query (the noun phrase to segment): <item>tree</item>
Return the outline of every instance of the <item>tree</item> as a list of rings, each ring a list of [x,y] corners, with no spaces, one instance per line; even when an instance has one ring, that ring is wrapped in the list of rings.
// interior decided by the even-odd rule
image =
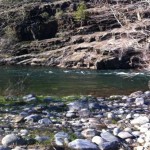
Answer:
[[[74,17],[75,15],[75,20],[78,21],[80,21],[82,27],[83,22],[87,17],[86,6],[84,2],[82,2],[78,4],[80,5],[77,7],[77,12],[76,10]]]

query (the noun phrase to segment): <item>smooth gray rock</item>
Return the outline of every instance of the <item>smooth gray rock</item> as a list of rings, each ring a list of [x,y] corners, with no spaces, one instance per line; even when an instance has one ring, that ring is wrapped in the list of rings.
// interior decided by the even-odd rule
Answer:
[[[144,93],[141,91],[137,91],[132,93],[129,95],[129,97],[134,98],[142,97],[140,96]]]
[[[90,115],[90,111],[87,109],[80,109],[82,110],[78,111],[80,117],[89,117]]]
[[[9,148],[5,147],[1,145],[0,146],[0,150],[12,150]]]
[[[137,98],[135,99],[135,103],[138,107],[139,106],[144,104],[144,98]]]
[[[76,114],[74,112],[68,111],[66,114],[67,119],[68,118],[72,118],[76,117]]]
[[[14,134],[9,134],[7,135],[3,138],[1,142],[2,142],[2,146],[3,144],[6,148],[7,147],[14,144],[19,145],[25,144],[25,141],[21,138],[18,136]]]
[[[48,125],[52,124],[52,121],[48,118],[42,118],[44,119],[40,119],[38,122],[39,124],[48,126]]]
[[[36,101],[38,99],[34,96],[36,95],[30,94],[23,97],[23,99],[24,101],[29,102]]]
[[[58,132],[58,133],[54,135],[55,143],[57,146],[62,147],[64,146],[65,142],[65,140],[69,138],[69,137],[68,133],[62,132]]]
[[[99,146],[100,150],[119,150],[119,146],[118,142],[114,142],[116,141],[112,142],[105,142],[101,145]]]
[[[133,135],[128,132],[123,131],[119,133],[118,136],[119,137],[123,139],[125,139],[133,137]]]
[[[68,147],[72,149],[73,150],[99,150],[99,149],[96,144],[93,143],[88,140],[82,139],[77,139],[73,141],[68,144]]]
[[[84,130],[80,133],[84,136],[83,137],[87,138],[91,138],[95,136],[96,135],[96,131],[93,129],[86,129]]]
[[[134,137],[139,137],[141,133],[138,131],[133,131],[132,134]]]
[[[134,125],[138,124],[141,125],[147,123],[149,123],[149,118],[146,116],[140,116],[130,121],[131,124]]]
[[[82,101],[84,100],[80,101],[75,101],[68,104],[67,104],[69,108],[70,111],[75,112],[80,110],[84,108],[88,108],[88,102],[86,100]]]
[[[47,136],[41,136],[37,135],[35,138],[35,140],[39,142],[43,142],[49,140],[51,138]]]
[[[30,115],[24,118],[25,121],[26,119],[26,122],[36,122],[41,119],[41,116],[40,116],[36,114],[31,114],[33,115]]]
[[[89,109],[93,110],[94,109],[100,109],[101,108],[99,104],[96,102],[91,102],[87,105],[89,105]]]
[[[120,131],[120,129],[119,128],[115,128],[113,129],[113,133],[116,137]]]
[[[119,142],[119,139],[110,133],[106,131],[104,131],[101,133],[101,137],[106,141],[111,142]]]
[[[21,136],[25,136],[28,135],[29,131],[27,129],[24,129],[20,130],[20,132]]]

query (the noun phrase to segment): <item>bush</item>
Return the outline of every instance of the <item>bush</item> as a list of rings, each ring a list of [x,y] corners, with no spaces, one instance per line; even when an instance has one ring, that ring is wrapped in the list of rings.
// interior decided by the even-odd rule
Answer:
[[[76,21],[80,21],[81,23],[81,27],[83,22],[85,20],[86,20],[87,17],[86,6],[84,2],[81,2],[77,8],[77,10],[74,15]]]

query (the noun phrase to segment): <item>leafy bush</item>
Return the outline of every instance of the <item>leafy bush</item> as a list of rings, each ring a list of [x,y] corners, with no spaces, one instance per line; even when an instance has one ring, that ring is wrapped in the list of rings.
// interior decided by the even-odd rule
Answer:
[[[82,2],[78,4],[80,5],[77,7],[77,10],[74,15],[76,21],[80,21],[81,23],[81,27],[83,22],[87,17],[86,6],[84,2]]]

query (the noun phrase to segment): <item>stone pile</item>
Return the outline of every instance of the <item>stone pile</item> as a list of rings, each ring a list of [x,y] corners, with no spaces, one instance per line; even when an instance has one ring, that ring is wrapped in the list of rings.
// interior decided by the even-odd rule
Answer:
[[[86,97],[82,96],[71,102],[63,100],[58,100],[48,97],[39,102],[35,95],[28,95],[22,98],[24,103],[16,103],[9,105],[8,104],[1,107],[1,114],[0,118],[1,122],[0,129],[0,135],[1,143],[0,150],[7,150],[12,149],[16,150],[33,149],[58,149],[86,150],[150,150],[150,108],[149,110],[150,102],[150,91],[142,92],[143,91],[138,91],[127,96],[113,95],[109,97],[104,98],[100,97],[95,98],[91,96]]]

